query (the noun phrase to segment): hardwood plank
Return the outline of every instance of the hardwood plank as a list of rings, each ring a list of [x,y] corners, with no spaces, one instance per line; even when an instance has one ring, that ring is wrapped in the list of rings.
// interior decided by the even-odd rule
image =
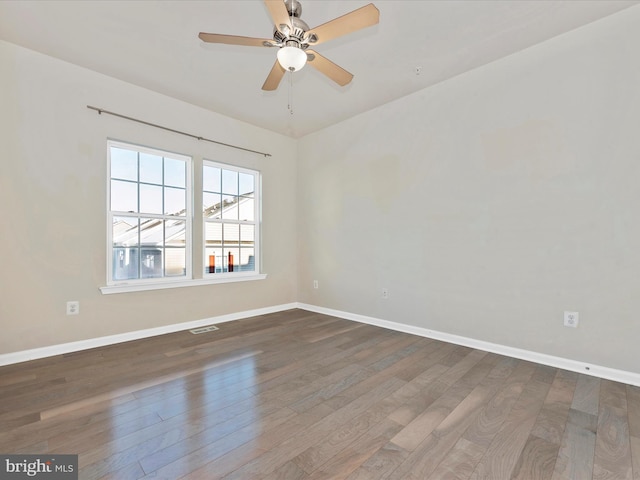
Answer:
[[[565,427],[569,410],[571,406],[577,379],[577,374],[558,369],[541,411],[532,430],[532,434],[542,439],[560,446]]]
[[[511,480],[550,480],[553,475],[556,460],[559,448],[559,445],[551,442],[532,434],[527,441],[520,456],[511,476]]]
[[[446,456],[431,474],[435,478],[468,479],[472,474],[495,436],[522,392],[527,381],[531,379],[535,371],[534,365],[506,358],[497,365],[496,369],[502,368],[504,372],[500,375],[508,378],[500,385],[496,392],[473,419],[463,434],[451,448]]]
[[[82,453],[83,465],[92,462],[109,464],[124,463],[131,458],[137,458],[143,468],[147,472],[153,471],[192,451],[208,445],[239,431],[243,431],[255,427],[256,420],[254,410],[250,408],[235,416],[226,414],[223,418],[210,417],[200,418],[196,416],[188,420],[182,419],[178,421],[159,424],[121,438],[120,441],[108,443],[103,447]],[[263,422],[268,425],[279,422],[293,415],[292,411],[285,408],[279,409],[275,407],[265,409]]]
[[[275,429],[294,416],[294,412],[285,407],[251,423],[233,424],[233,419],[222,429],[213,429],[197,438],[188,437],[181,441],[160,449],[156,448],[153,452],[145,455],[142,451],[136,454],[145,473],[152,478],[181,478],[192,470],[200,467],[228,453],[242,445],[255,439],[256,432],[267,432]]]
[[[320,443],[312,445],[302,452],[290,460],[296,464],[305,472],[309,474],[316,470],[330,459],[352,444],[357,442],[365,433],[372,429],[377,424],[384,420],[390,408],[389,404],[379,403],[361,414],[348,421],[344,424],[339,426]]]
[[[391,442],[407,451],[414,451],[421,442],[425,440],[431,433],[460,403],[457,399],[463,399],[469,395],[477,384],[489,373],[492,364],[479,362],[485,357],[484,352],[471,352],[465,360],[465,367],[473,365],[468,374],[458,383],[454,384],[435,402],[391,439]]]
[[[384,478],[393,478],[391,475],[402,462],[408,457],[409,453],[405,450],[391,442],[388,442],[373,455],[368,458],[362,465],[351,473],[346,480],[376,480]]]
[[[301,399],[289,403],[289,407],[300,413],[305,411],[338,395],[349,388],[372,376],[372,372],[356,365],[344,368],[350,373],[345,374],[342,370],[309,384],[304,391],[313,390]]]
[[[225,478],[241,480],[259,475],[267,475],[284,463],[290,460],[317,442],[321,442],[334,430],[336,425],[341,425],[350,418],[359,415],[376,403],[392,394],[406,383],[398,379],[392,378],[340,409],[333,412],[303,432],[290,438],[284,442],[276,446],[257,459],[245,465]]]
[[[350,421],[340,426],[320,443],[310,447],[293,459],[306,473],[312,473],[331,459],[335,462],[340,457],[342,452],[349,449],[362,450],[357,445],[361,443],[363,438],[373,435],[376,441],[380,441],[380,434],[376,433],[379,425],[385,425],[384,432],[392,430],[396,432],[402,428],[396,423],[387,419],[388,415],[400,405],[419,392],[418,388],[410,383],[406,383],[363,413],[355,417]],[[362,395],[366,395],[363,391]]]
[[[268,478],[276,480],[301,480],[307,478],[306,472],[292,461],[288,461],[269,474]],[[261,474],[259,478],[265,478]]]
[[[564,480],[591,479],[593,474],[593,464],[597,424],[597,416],[589,414],[579,410],[570,409],[554,470],[552,480]]]
[[[594,459],[594,466],[593,475],[594,479],[630,479],[632,475],[631,454],[629,440],[629,429],[627,411],[626,391],[625,386],[619,383],[606,380],[601,382],[598,422]]]
[[[627,400],[627,407],[629,427],[629,435],[640,439],[640,387],[628,385],[626,386]]]
[[[640,437],[630,436],[630,444],[632,452],[632,458],[633,480],[640,480]]]
[[[6,374],[0,375],[0,387],[5,387],[2,389],[6,392],[8,392],[7,386],[21,384],[35,380],[37,378],[36,374],[27,372],[17,372],[11,373],[7,372]]]
[[[389,415],[390,419],[402,425],[407,425],[425,410],[447,390],[447,383],[437,380],[445,374],[450,368],[443,365],[436,364],[424,372],[420,376],[416,377],[410,382],[418,391],[413,397],[409,399]]]
[[[435,480],[467,480],[472,474],[480,460],[485,453],[485,449],[478,445],[461,437],[450,451],[446,458],[442,460],[431,474],[429,478]]]
[[[488,402],[478,416],[467,429],[463,434],[463,438],[474,443],[485,450],[487,449],[502,426],[535,371],[535,365],[525,362],[518,362],[512,373],[507,379],[503,387]]]
[[[118,470],[110,472],[103,476],[99,477],[99,480],[117,480],[132,479],[136,479],[140,478],[144,476],[144,472],[139,463],[136,461],[130,464],[125,466]]]
[[[185,478],[196,480],[207,478],[222,478],[267,453],[270,447],[280,444],[288,439],[300,434],[334,411],[323,405],[319,405],[311,410],[302,414],[298,414],[274,428],[263,432],[257,437],[233,449],[227,453],[201,466],[193,465],[189,458],[177,460],[182,464],[182,470],[192,470]],[[161,472],[153,472],[150,478],[155,478]],[[169,468],[175,468],[171,464]],[[213,476],[211,472],[216,472]]]
[[[368,459],[365,463],[352,474],[349,478],[386,478],[390,475],[403,475],[403,473],[397,469],[406,462],[410,455],[413,455],[412,463],[414,463],[416,457],[422,456],[422,450],[418,453],[412,453],[400,447],[392,442],[391,441]],[[424,391],[437,394],[428,405],[429,406],[436,400],[440,398],[447,390],[449,383],[444,381],[439,377],[433,377],[429,385],[435,389],[431,391],[428,385]],[[456,392],[460,393],[463,388],[468,388],[470,380],[478,378],[485,366],[482,366],[475,371],[469,373],[471,374],[465,379],[460,381],[458,387],[453,389],[451,398],[461,398],[454,393]],[[454,365],[445,371],[445,376],[451,369],[455,372],[454,377],[459,379],[462,370]],[[493,372],[501,372],[505,373],[503,365],[500,362],[493,370]],[[490,365],[499,359],[496,357],[486,357],[486,365]],[[468,352],[468,350],[458,350],[457,357],[461,362],[465,357],[458,353]],[[421,385],[420,379],[416,378],[415,385]],[[473,370],[468,368],[468,361],[464,369]]]
[[[468,395],[459,395],[460,401],[450,398],[449,404],[457,406],[429,434],[409,455],[402,465],[394,471],[393,475],[402,478],[429,478],[433,472],[449,453],[460,438],[462,434],[480,413],[489,398],[493,396],[511,371],[503,367],[509,362],[504,359],[500,363],[492,369]],[[482,360],[486,361],[488,366],[493,366],[499,357],[495,356],[489,356]],[[447,397],[443,394],[442,401]]]
[[[592,415],[598,415],[599,402],[600,396],[600,379],[598,378],[585,375],[580,375],[577,381],[571,408]]]
[[[521,395],[493,440],[486,453],[472,474],[471,479],[498,478],[510,478],[517,461],[525,445],[551,385],[536,380],[526,385]]]
[[[365,380],[345,390],[339,394],[327,400],[326,404],[335,409],[338,409],[354,400],[356,398],[367,393],[371,389],[381,382],[391,378],[406,379],[407,376],[401,374],[405,366],[403,359],[372,375]],[[408,360],[413,357],[407,357]]]
[[[348,477],[378,450],[388,443],[389,439],[403,427],[390,420],[385,419],[371,429],[351,444],[340,451],[308,476],[309,480],[341,480]]]

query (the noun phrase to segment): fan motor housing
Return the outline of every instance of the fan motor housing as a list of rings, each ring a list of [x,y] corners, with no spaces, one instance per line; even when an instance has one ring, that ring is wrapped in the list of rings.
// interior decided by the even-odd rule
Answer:
[[[283,31],[282,31],[275,27],[273,37],[276,42],[281,43],[291,39],[298,40],[298,42],[302,42],[305,34],[310,28],[304,21],[297,17],[292,17],[289,18],[293,28],[290,30],[288,26],[284,26]]]

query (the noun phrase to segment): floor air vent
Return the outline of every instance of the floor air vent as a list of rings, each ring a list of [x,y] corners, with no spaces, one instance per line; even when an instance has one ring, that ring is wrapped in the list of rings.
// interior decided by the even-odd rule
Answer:
[[[213,326],[207,326],[189,330],[192,334],[200,334],[209,332],[214,331],[219,329],[218,327],[211,325]]]

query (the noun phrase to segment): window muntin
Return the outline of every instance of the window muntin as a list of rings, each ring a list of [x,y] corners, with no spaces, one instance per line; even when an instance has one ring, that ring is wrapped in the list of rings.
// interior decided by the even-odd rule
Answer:
[[[203,206],[205,258],[204,265],[204,276],[232,276],[258,273],[259,232],[258,223],[259,199],[259,172],[209,161],[203,161]]]
[[[110,182],[109,187],[109,252],[108,283],[161,281],[191,278],[190,244],[191,220],[190,206],[191,190],[191,157],[109,140],[108,149]]]

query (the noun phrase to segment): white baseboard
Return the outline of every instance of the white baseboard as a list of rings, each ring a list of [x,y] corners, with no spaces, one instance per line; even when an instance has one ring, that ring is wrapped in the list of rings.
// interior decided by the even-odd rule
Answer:
[[[550,366],[636,386],[640,386],[640,374],[587,363],[507,346],[446,333],[400,323],[375,318],[303,303],[297,303],[298,308],[363,323],[455,344]]]
[[[0,366],[12,364],[99,347],[135,340],[216,324],[292,309],[298,307],[297,303],[291,303],[228,314],[187,322],[148,329],[101,337],[21,351],[4,354],[0,354]]]

